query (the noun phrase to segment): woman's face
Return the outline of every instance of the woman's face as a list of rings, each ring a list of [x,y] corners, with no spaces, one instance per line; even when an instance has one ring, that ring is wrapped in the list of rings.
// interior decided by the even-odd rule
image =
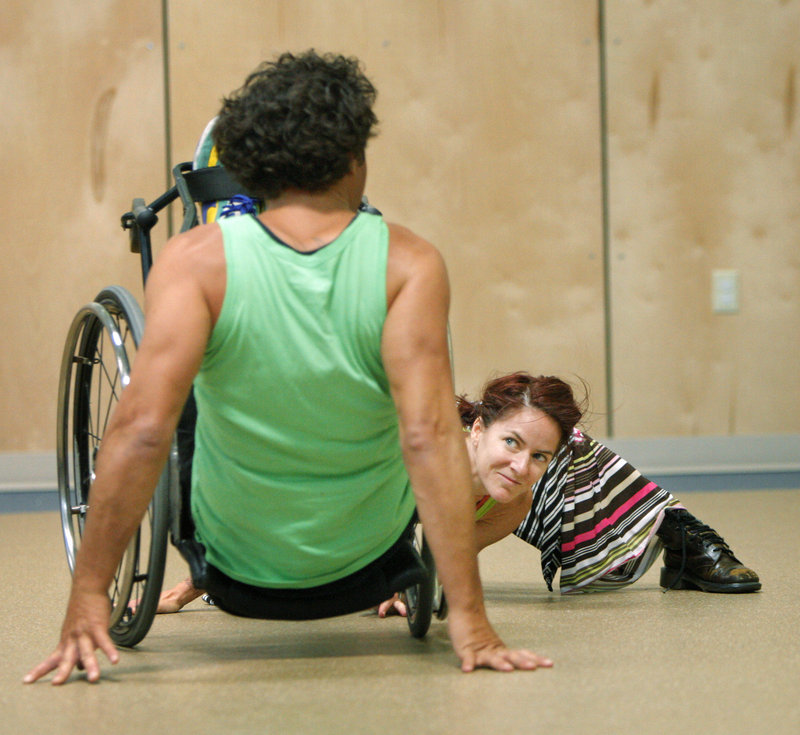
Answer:
[[[491,497],[500,503],[507,503],[526,492],[540,479],[559,446],[561,437],[560,428],[553,418],[536,408],[523,408],[495,421],[486,428],[480,418],[473,423],[469,441],[469,449],[473,477]]]

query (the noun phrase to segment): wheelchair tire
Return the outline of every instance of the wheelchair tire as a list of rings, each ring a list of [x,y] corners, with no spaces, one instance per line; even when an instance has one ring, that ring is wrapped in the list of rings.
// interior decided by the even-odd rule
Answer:
[[[143,332],[144,320],[141,310],[132,295],[121,287],[113,286],[100,292],[94,302],[82,307],[73,319],[63,353],[59,389],[57,450],[59,495],[62,530],[69,568],[72,573],[90,504],[96,458],[109,418],[129,380],[130,366]],[[115,573],[109,592],[111,604],[110,635],[118,646],[133,646],[144,638],[154,619],[163,580],[167,542],[169,473],[169,467],[163,473],[141,525],[132,538]],[[133,612],[129,607],[130,601],[139,601]]]
[[[414,542],[429,573],[424,581],[406,590],[404,596],[407,609],[406,619],[411,635],[416,638],[423,638],[429,629],[432,618],[435,594],[436,578],[434,561],[432,553],[419,526],[417,526]]]

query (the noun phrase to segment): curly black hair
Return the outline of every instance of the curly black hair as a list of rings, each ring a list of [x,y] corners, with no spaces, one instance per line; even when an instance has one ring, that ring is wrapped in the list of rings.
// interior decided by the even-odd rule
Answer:
[[[312,49],[298,55],[284,53],[277,60],[261,64],[246,80],[243,86],[224,100],[213,130],[213,135],[221,163],[246,190],[265,199],[274,198],[289,187],[311,192],[323,191],[347,174],[354,158],[363,163],[367,142],[374,134],[377,118],[372,109],[377,92],[364,74],[357,59],[331,54],[319,55]]]

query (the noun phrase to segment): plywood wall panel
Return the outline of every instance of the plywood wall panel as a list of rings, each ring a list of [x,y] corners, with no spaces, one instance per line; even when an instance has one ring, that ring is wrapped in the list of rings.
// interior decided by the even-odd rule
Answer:
[[[260,61],[286,49],[316,48],[358,55],[379,88],[380,136],[370,144],[368,195],[393,220],[403,222],[436,244],[448,260],[453,290],[452,324],[458,389],[472,391],[492,372],[518,369],[579,375],[590,382],[598,415],[606,410],[597,2],[406,0],[243,0],[222,18],[208,1],[174,0],[167,4],[170,29],[171,159],[190,159],[199,132],[227,93]],[[800,0],[606,0],[614,425],[619,436],[785,433],[800,431],[800,374],[797,370],[800,324],[800,168],[798,77],[800,66]],[[60,0],[5,1],[0,32],[0,88],[7,103],[1,123],[4,157],[0,323],[0,451],[51,451],[60,346],[74,310],[108,283],[122,283],[139,295],[139,267],[117,222],[133,196],[155,197],[166,186],[160,4],[101,0],[76,9]],[[711,314],[711,271],[735,268],[741,275],[741,307],[738,315]]]
[[[796,74],[800,64],[800,3],[765,0],[754,2],[645,0],[607,3],[610,215],[613,346],[614,425],[618,436],[643,436],[786,433],[800,431],[800,230],[800,137],[797,116]],[[734,269],[740,272],[741,298],[739,314],[714,314],[711,307],[712,270]]]
[[[119,217],[130,205],[132,197],[161,194],[165,182],[160,11],[155,5],[106,0],[76,5],[55,0],[4,0],[0,42],[0,91],[5,102],[1,125],[5,176],[0,184],[3,206],[0,230],[4,264],[0,273],[0,343],[0,451],[47,451],[55,449],[55,414],[60,355],[67,328],[76,309],[109,283],[121,283],[140,293],[139,267],[119,226]]]
[[[563,3],[499,0],[495,2],[314,0],[244,0],[221,24],[216,16],[203,14],[204,3],[172,2],[170,8],[174,156],[189,158],[198,134],[218,106],[219,96],[236,86],[259,61],[281,51],[314,48],[358,55],[379,90],[380,137],[370,143],[368,195],[390,220],[402,222],[435,243],[445,255],[451,275],[453,296],[452,327],[458,388],[473,391],[490,373],[515,369],[580,375],[593,384],[596,408],[603,410],[602,258],[597,25],[596,3],[592,0]]]

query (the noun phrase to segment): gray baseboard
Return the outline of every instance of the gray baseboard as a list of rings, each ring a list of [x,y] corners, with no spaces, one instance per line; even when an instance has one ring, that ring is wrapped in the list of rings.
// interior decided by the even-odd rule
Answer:
[[[58,512],[59,508],[58,490],[47,490],[5,491],[0,492],[0,513]]]
[[[694,490],[787,489],[800,488],[800,434],[779,435],[691,437],[651,439],[606,439],[601,441],[623,457],[650,479],[676,494]]]
[[[0,513],[39,512],[58,511],[57,474],[55,452],[30,452],[28,453],[0,453]]]
[[[800,472],[800,434],[779,435],[676,437],[637,439],[621,438],[599,439],[647,475],[712,474]]]

